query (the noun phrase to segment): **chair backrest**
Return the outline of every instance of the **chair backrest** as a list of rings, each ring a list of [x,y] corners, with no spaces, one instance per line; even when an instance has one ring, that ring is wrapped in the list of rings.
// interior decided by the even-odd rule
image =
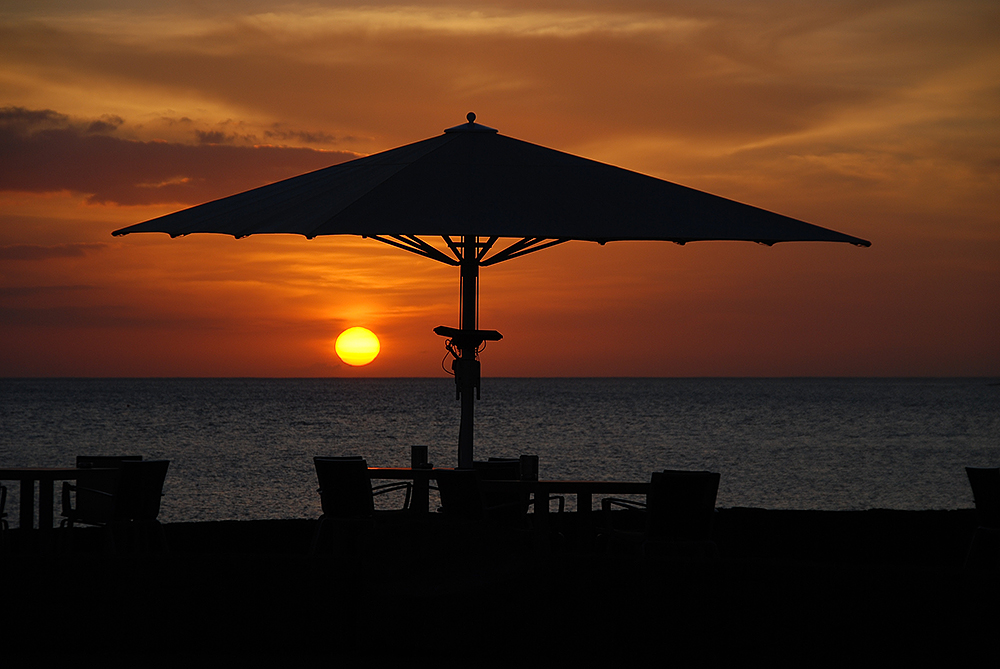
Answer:
[[[666,470],[651,474],[651,484],[647,498],[648,520],[647,531],[650,539],[691,540],[708,540],[711,535],[711,529],[720,478],[720,474],[706,471],[689,471]]]
[[[520,480],[520,475],[521,471],[519,459],[494,458],[490,458],[486,461],[474,461],[473,466],[475,470],[479,472],[481,480]]]
[[[517,458],[489,457],[487,461],[475,461],[473,466],[481,472],[483,480],[513,480],[538,481],[538,455],[522,455]]]
[[[97,455],[99,456],[85,455],[78,455],[76,458],[76,468],[119,468],[122,462],[129,461],[142,461],[142,455],[113,456]]]
[[[126,460],[121,462],[119,480],[114,496],[114,515],[116,520],[155,520],[158,516],[164,481],[169,464],[169,460],[154,460],[146,461]]]
[[[478,471],[481,481],[507,481],[530,480],[525,478],[525,472],[521,459],[501,458],[490,457],[487,461],[474,461],[474,468]],[[486,508],[508,505],[508,512],[512,520],[519,514],[527,513],[530,496],[530,492],[511,489],[509,490],[483,490],[482,495],[483,503]],[[535,480],[537,480],[537,469],[535,469]]]
[[[346,456],[344,457],[314,457],[314,464],[316,469],[323,513],[327,517],[343,519],[359,519],[374,517],[374,500],[367,462],[360,456]]]
[[[528,480],[537,481],[539,477],[539,459],[537,455],[523,454],[519,458],[521,480]]]
[[[977,521],[980,526],[995,528],[1000,527],[1000,468],[983,468],[965,467],[972,488],[977,515]]]
[[[479,520],[485,518],[485,504],[483,499],[480,472],[474,469],[472,470],[446,470],[438,472],[436,478],[441,501],[441,512],[451,519],[466,520]]]
[[[90,469],[115,470],[89,473],[80,479],[82,485],[90,489],[111,494],[115,492],[117,488],[121,465],[124,462],[142,461],[142,456],[129,455],[125,456],[87,455],[78,455],[75,460],[77,468]],[[110,506],[107,500],[84,495],[81,500],[78,495],[78,503],[82,501],[84,508],[77,511],[85,514],[100,513],[99,509],[104,508],[106,513],[110,513]],[[86,508],[89,504],[94,508]]]

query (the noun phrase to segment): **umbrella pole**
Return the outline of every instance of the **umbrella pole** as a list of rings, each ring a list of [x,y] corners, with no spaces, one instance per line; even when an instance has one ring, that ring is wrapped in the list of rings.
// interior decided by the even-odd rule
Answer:
[[[479,384],[480,366],[476,356],[478,345],[476,340],[479,261],[477,255],[476,236],[463,236],[463,255],[461,263],[461,328],[463,336],[460,345],[460,356],[458,368],[461,374],[458,386],[461,402],[461,413],[458,456],[458,468],[463,469],[473,468],[474,412],[475,392]]]

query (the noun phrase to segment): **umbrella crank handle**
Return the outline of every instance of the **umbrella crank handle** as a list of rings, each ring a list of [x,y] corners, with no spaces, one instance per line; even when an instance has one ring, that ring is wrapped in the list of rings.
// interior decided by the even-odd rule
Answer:
[[[476,391],[476,400],[480,399],[481,362],[477,359],[465,360],[461,358],[455,358],[452,362],[452,369],[454,373],[456,388],[456,399],[460,399],[463,388],[467,382]]]
[[[473,385],[475,389],[476,399],[479,400],[480,398],[481,363],[477,358],[470,361],[470,367],[472,368],[473,380]]]

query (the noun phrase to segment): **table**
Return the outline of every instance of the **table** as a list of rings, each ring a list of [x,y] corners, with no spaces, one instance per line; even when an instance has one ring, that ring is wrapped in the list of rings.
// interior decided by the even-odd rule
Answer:
[[[592,512],[593,496],[638,495],[646,495],[649,489],[649,482],[625,481],[562,480],[493,481],[485,480],[481,482],[485,489],[506,489],[515,488],[520,491],[534,494],[535,501],[534,512],[540,516],[548,514],[548,496],[553,495],[576,495],[578,512],[588,514]],[[372,479],[414,480],[414,488],[411,500],[411,508],[416,512],[427,513],[428,501],[429,480],[436,480],[436,473],[443,470],[439,468],[418,469],[406,468],[369,467],[369,474]]]
[[[531,493],[534,497],[534,526],[542,536],[547,532],[550,496],[576,495],[577,511],[584,526],[592,527],[593,496],[644,495],[649,491],[650,482],[622,481],[565,480],[544,480],[532,481],[482,481],[484,489],[510,490],[515,489],[523,493]]]
[[[0,481],[20,480],[19,511],[19,528],[30,529],[34,527],[34,483],[38,480],[38,503],[39,531],[45,534],[53,529],[53,489],[55,480],[77,480],[88,475],[109,471],[101,468],[49,467],[9,467],[0,469]]]
[[[559,480],[482,480],[483,490],[517,491],[521,494],[534,494],[534,518],[533,523],[536,547],[543,551],[549,549],[549,500],[551,495],[575,495],[583,527],[592,528],[593,495],[607,496],[628,495],[646,495],[650,487],[650,482],[624,481]],[[436,480],[440,468],[413,469],[404,468],[369,467],[369,476],[373,479],[410,480],[414,482],[410,508],[413,513],[424,514],[428,512],[429,481]]]
[[[429,496],[430,480],[436,480],[436,473],[446,468],[406,468],[384,467],[368,467],[369,477],[375,479],[402,480],[413,480],[413,486],[410,502],[410,510],[415,513],[424,514],[429,513]]]
[[[496,481],[484,482],[486,486],[515,484],[535,494],[535,514],[548,514],[547,498],[551,495],[575,495],[577,500],[577,511],[582,514],[591,514],[593,509],[593,496],[644,495],[648,493],[650,482],[624,481],[564,480],[541,480],[537,481],[520,481],[516,482]]]

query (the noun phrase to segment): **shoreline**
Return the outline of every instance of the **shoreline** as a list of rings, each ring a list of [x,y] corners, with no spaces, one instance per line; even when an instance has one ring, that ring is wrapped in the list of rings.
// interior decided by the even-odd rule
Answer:
[[[604,551],[568,537],[579,516],[566,513],[559,531],[568,535],[543,552],[519,534],[453,533],[434,522],[385,521],[352,552],[307,555],[316,519],[166,524],[169,552],[107,556],[96,549],[99,530],[82,530],[76,551],[39,556],[9,551],[2,558],[9,625],[5,654],[131,657],[133,653],[165,663],[208,655],[246,660],[335,657],[363,660],[426,658],[444,664],[472,661],[484,666],[516,666],[533,657],[559,663],[592,659],[642,661],[649,657],[732,660],[753,656],[792,660],[807,657],[900,659],[959,658],[978,643],[992,644],[1000,595],[1000,574],[962,569],[975,524],[975,511],[778,511],[740,508],[718,510],[715,529],[719,558],[644,557],[627,550]]]

